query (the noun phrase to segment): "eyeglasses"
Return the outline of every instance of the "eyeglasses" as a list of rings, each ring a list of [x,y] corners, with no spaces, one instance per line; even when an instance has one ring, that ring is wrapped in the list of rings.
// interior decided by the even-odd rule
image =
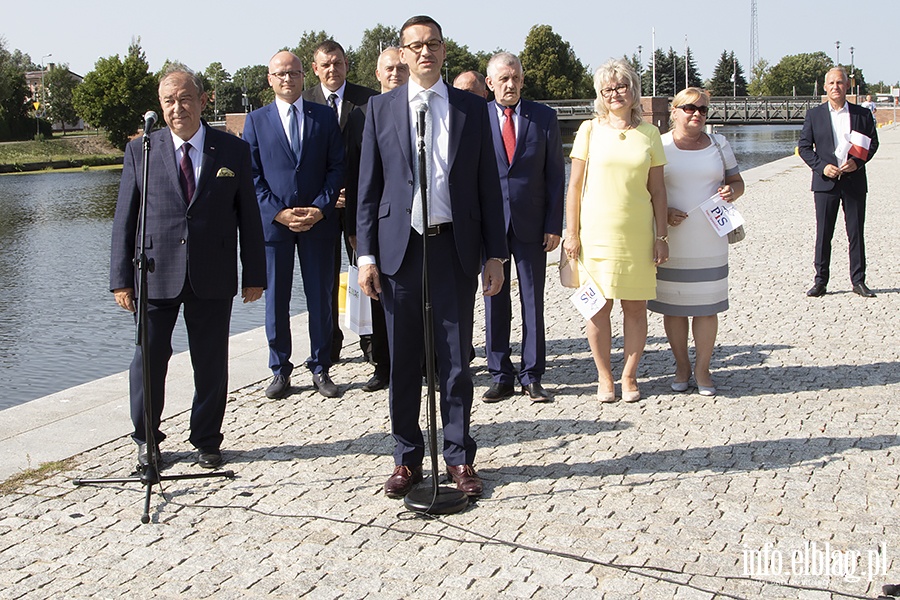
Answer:
[[[289,78],[293,79],[297,79],[303,76],[303,70],[292,70],[290,71],[285,71],[273,73],[269,73],[269,75],[277,78],[280,80],[285,81]]]
[[[698,106],[694,104],[689,103],[677,107],[684,111],[688,115],[692,115],[696,112],[699,112],[701,116],[707,116],[709,110],[709,106],[701,105],[703,106]]]
[[[629,88],[629,85],[625,83],[619,83],[617,85],[601,89],[600,92],[601,96],[605,98],[611,98],[615,94],[623,95]]]
[[[417,54],[422,52],[423,48],[427,47],[430,52],[437,52],[443,44],[443,40],[433,39],[426,42],[415,41],[401,47],[408,49]]]

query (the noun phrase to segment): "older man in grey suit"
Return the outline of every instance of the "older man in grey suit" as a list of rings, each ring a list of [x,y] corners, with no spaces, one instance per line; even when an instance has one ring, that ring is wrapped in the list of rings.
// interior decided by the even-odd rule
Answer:
[[[194,374],[195,389],[190,422],[190,441],[199,451],[199,466],[212,469],[222,464],[221,445],[227,388],[229,326],[233,300],[238,288],[237,257],[239,247],[242,266],[242,296],[245,303],[261,298],[266,279],[263,235],[259,210],[253,185],[249,144],[236,137],[210,128],[199,118],[207,100],[200,78],[181,64],[169,65],[159,83],[159,98],[167,128],[150,133],[149,140],[145,251],[155,268],[147,276],[146,294],[148,335],[137,348],[130,369],[131,413],[134,429],[133,438],[138,444],[139,469],[150,464],[149,452],[158,453],[158,446],[149,447],[145,431],[142,351],[149,353],[152,425],[156,444],[165,438],[160,429],[167,365],[172,353],[171,337],[179,312],[183,306]],[[136,250],[139,246],[141,176],[143,169],[142,141],[138,139],[127,145],[112,235],[110,286],[120,307],[135,313]]]

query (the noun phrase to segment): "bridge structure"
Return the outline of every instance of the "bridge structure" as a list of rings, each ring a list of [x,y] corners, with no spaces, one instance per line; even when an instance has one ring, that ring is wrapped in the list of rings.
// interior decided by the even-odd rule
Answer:
[[[807,109],[821,104],[822,100],[820,96],[808,97],[712,97],[707,123],[711,125],[756,124],[803,124]],[[593,99],[577,99],[575,100],[549,101],[544,103],[555,109],[560,121],[581,121],[593,117]],[[659,100],[655,98],[646,100]]]

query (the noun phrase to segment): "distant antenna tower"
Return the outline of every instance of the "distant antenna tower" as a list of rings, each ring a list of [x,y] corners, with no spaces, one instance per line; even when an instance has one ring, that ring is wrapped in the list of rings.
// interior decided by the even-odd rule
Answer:
[[[751,18],[750,41],[750,64],[749,66],[751,70],[755,68],[757,63],[760,58],[759,53],[758,28],[757,15],[757,4],[756,0],[751,0]]]

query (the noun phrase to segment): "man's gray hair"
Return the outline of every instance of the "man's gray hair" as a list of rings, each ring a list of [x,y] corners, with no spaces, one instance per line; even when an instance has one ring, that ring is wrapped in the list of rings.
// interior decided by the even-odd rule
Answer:
[[[505,51],[494,54],[489,61],[486,68],[487,76],[493,78],[500,67],[505,66],[512,67],[520,73],[523,73],[523,68],[518,57],[511,53]]]
[[[204,85],[202,79],[191,69],[182,63],[177,61],[173,61],[168,63],[162,71],[159,82],[161,85],[170,75],[181,73],[186,75],[190,78],[196,89],[198,95],[202,95],[204,92]]]
[[[827,72],[837,71],[841,73],[842,77],[845,82],[849,82],[850,80],[849,76],[846,70],[843,66],[834,66]]]

